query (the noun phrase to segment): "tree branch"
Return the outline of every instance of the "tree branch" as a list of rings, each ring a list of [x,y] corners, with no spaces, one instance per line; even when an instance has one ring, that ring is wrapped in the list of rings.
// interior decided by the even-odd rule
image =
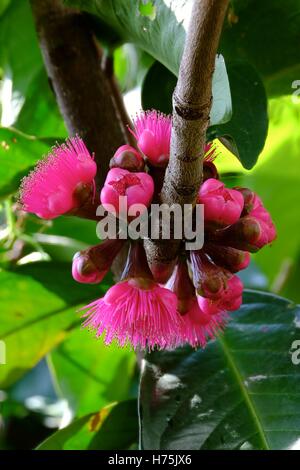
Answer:
[[[96,43],[85,16],[73,9],[64,7],[59,0],[30,0],[42,52],[48,75],[54,89],[60,109],[70,135],[80,134],[90,151],[95,153],[95,158],[98,165],[97,186],[102,186],[107,173],[109,161],[118,146],[128,143],[128,133],[124,121],[124,109],[119,110],[118,107],[122,106],[122,99],[116,104],[111,88],[110,83],[101,67],[102,52]]]
[[[181,205],[188,204],[195,204],[197,196],[202,180],[204,149],[212,102],[212,78],[214,70],[216,54],[223,23],[229,0],[194,0],[194,4],[183,53],[181,61],[177,85],[173,95],[173,108],[170,158],[163,184],[161,194],[161,201],[170,205],[177,203]],[[146,240],[145,245],[148,260],[150,264],[168,264],[177,257],[180,241],[174,240],[168,244],[167,251],[162,241],[158,240]]]
[[[215,66],[215,60],[224,18],[229,0],[195,0],[191,20],[181,61],[177,85],[173,95],[173,110],[170,159],[161,194],[162,201],[169,204],[178,203],[182,205],[186,203],[195,203],[197,195],[202,179],[202,164],[206,135],[212,103],[212,78]]]

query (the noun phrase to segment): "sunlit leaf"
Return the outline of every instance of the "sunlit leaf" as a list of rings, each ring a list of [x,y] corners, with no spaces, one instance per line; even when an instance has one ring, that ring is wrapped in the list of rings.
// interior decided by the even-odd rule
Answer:
[[[79,419],[74,422],[67,427],[55,433],[38,447],[37,450],[113,450],[124,450],[128,449],[137,443],[138,437],[137,400],[130,400],[124,402],[116,403],[101,409],[98,413],[90,414]]]
[[[54,347],[64,340],[73,328],[78,328],[81,322],[78,309],[82,306],[101,296],[108,286],[104,283],[99,286],[94,286],[76,283],[71,276],[71,267],[69,263],[32,263],[20,267],[13,271],[0,271],[1,294],[0,303],[0,339],[5,341],[7,353],[7,364],[0,368],[0,380],[1,388],[6,387],[13,383],[27,371],[34,366]]]

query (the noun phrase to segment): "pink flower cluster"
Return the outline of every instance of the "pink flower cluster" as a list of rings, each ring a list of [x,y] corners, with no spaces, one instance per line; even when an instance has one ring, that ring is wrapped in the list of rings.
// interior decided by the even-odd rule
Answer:
[[[44,219],[52,219],[69,212],[78,206],[79,202],[76,196],[76,191],[81,189],[84,186],[90,187],[92,192],[94,185],[94,180],[97,170],[96,163],[89,153],[82,139],[77,137],[67,140],[66,144],[54,147],[47,157],[39,162],[35,169],[26,177],[22,180],[20,201],[25,211],[31,212]]]
[[[205,230],[205,242],[202,250],[181,253],[169,275],[166,284],[162,286],[162,276],[149,265],[141,241],[131,242],[127,262],[120,282],[109,289],[105,296],[84,307],[84,326],[96,331],[97,336],[103,335],[106,343],[117,340],[121,346],[130,343],[135,347],[148,348],[172,348],[188,343],[194,347],[205,346],[208,338],[214,338],[224,327],[229,317],[229,313],[238,309],[242,302],[243,285],[236,273],[250,265],[250,252],[255,252],[275,239],[276,231],[270,216],[257,195],[247,188],[228,188],[220,181],[217,169],[214,163],[216,152],[213,144],[207,144],[204,166],[204,181],[199,190],[197,202],[204,205]],[[135,120],[133,133],[137,148],[125,144],[116,151],[110,162],[110,167],[103,187],[100,192],[100,203],[109,211],[113,208],[117,216],[121,217],[120,196],[126,196],[128,211],[133,204],[142,204],[148,208],[154,197],[158,198],[154,167],[164,169],[167,165],[170,151],[171,121],[169,117],[155,111],[141,113]],[[51,152],[22,183],[20,200],[24,210],[48,219],[72,212],[82,204],[82,194],[95,198],[95,187],[96,163],[79,137],[74,137],[61,146],[56,146]],[[76,254],[73,259],[72,274],[76,281],[86,283],[100,283],[109,270],[114,260],[127,242],[118,239],[109,240]]]

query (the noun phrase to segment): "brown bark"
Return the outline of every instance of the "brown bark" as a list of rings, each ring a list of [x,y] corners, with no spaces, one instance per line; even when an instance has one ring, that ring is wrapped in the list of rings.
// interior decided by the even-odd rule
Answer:
[[[216,54],[223,23],[229,0],[195,0],[180,66],[179,74],[176,88],[173,95],[173,105],[171,143],[170,160],[167,168],[161,193],[161,202],[171,205],[175,203],[182,205],[187,204],[195,204],[198,191],[202,181],[204,149],[212,102],[212,78],[214,70]],[[149,263],[153,264],[167,265],[176,258],[180,244],[177,240],[170,241],[167,251],[162,240],[145,240],[145,247]]]
[[[41,49],[48,75],[54,89],[59,107],[70,135],[80,134],[90,151],[95,153],[95,158],[98,165],[98,171],[96,181],[98,187],[102,186],[108,169],[109,161],[118,146],[128,142],[128,134],[123,122],[125,110],[117,108],[123,105],[121,97],[117,104],[114,99],[109,80],[101,66],[102,52],[96,43],[85,16],[76,10],[64,7],[59,0],[30,0]],[[115,87],[114,94],[118,91]]]

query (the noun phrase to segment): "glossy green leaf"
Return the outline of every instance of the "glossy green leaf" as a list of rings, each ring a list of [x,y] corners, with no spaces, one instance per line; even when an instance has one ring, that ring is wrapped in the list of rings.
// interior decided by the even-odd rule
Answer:
[[[209,129],[209,134],[210,138],[223,137],[230,141],[232,138],[236,145],[236,151],[231,148],[237,155],[243,166],[247,169],[251,169],[255,164],[264,146],[267,135],[268,127],[267,100],[265,90],[262,82],[258,74],[252,66],[244,62],[237,61],[228,64],[227,68],[230,83],[232,100],[232,117],[230,121],[222,125],[215,126]]]
[[[20,132],[12,128],[0,128],[0,198],[7,196],[15,192],[19,189],[20,182],[23,176],[27,175],[37,161],[45,154],[49,151],[49,147],[55,143],[55,139],[40,139]]]
[[[172,110],[172,95],[176,85],[177,80],[176,76],[160,63],[156,61],[151,67],[148,72],[143,83],[142,90],[142,104],[144,109],[157,109],[167,114],[171,114]],[[231,117],[232,106],[230,89],[228,85],[228,80],[224,60],[222,56],[218,56],[217,60],[216,71],[213,80],[213,104],[211,114],[211,125],[218,124],[229,121]]]
[[[171,352],[155,352],[147,357],[141,383],[141,421],[142,443],[144,449],[184,450],[203,449],[300,449],[300,417],[298,404],[300,395],[300,367],[292,363],[292,358],[297,359],[296,346],[293,342],[299,338],[300,307],[280,297],[248,290],[244,296],[244,303],[240,310],[234,313],[224,335],[215,341],[211,341],[205,350],[194,350],[187,347]]]
[[[244,59],[250,62],[264,78],[269,94],[291,94],[291,81],[298,79],[300,70],[299,59],[300,23],[300,4],[298,0],[232,0],[231,9],[226,22],[221,43],[221,50],[227,60],[233,60],[237,58]]]
[[[0,271],[1,296],[0,301],[0,339],[5,341],[7,354],[7,364],[0,367],[0,385],[2,389],[13,383],[32,367],[54,347],[64,340],[71,329],[80,325],[80,315],[77,310],[105,293],[107,286],[104,282],[99,286],[84,285],[76,283],[72,278],[70,264],[40,263],[32,263],[20,267],[13,271]]]
[[[142,87],[142,106],[144,110],[151,109],[156,109],[166,114],[172,114],[172,95],[176,85],[177,80],[176,76],[165,67],[157,61],[150,67],[150,68],[145,77]]]
[[[67,0],[66,3],[83,9],[97,16],[103,21],[116,30],[125,41],[132,42],[155,58],[174,74],[178,74],[180,59],[182,54],[192,1],[188,0],[171,2],[162,2],[158,0],[150,2],[155,10],[155,15],[145,15],[140,12],[141,1],[137,0],[130,1],[124,0],[111,1],[103,0]],[[215,124],[228,120],[231,110],[230,92],[224,59],[220,56],[216,62],[216,66],[213,79],[213,100],[211,120]]]
[[[90,414],[75,421],[67,427],[55,433],[40,445],[36,450],[120,450],[126,450],[136,444],[138,439],[138,427],[137,404],[136,400],[129,400],[120,403],[112,404],[102,409],[97,414]]]
[[[130,394],[130,389],[135,367],[136,360],[134,352],[128,348],[121,348],[115,344],[108,346],[104,344],[102,339],[97,339],[89,331],[78,328],[72,332],[68,338],[51,353],[52,364],[56,379],[62,396],[68,400],[69,405],[78,417],[99,409],[109,403],[126,399]]]

